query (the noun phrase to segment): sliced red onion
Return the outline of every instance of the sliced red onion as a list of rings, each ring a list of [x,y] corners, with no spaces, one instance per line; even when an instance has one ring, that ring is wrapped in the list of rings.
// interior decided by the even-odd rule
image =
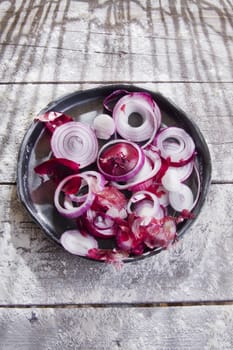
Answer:
[[[165,174],[162,178],[161,180],[162,184],[167,191],[172,191],[177,192],[182,185],[178,175],[175,169],[168,169]]]
[[[133,196],[128,200],[127,210],[129,214],[133,214],[133,211],[136,216],[145,217],[155,217],[159,219],[163,217],[164,216],[163,211],[160,206],[160,204],[158,198],[153,193],[146,191],[140,191],[133,194]]]
[[[125,95],[129,94],[130,93],[126,90],[120,89],[113,91],[110,95],[106,96],[103,102],[103,105],[106,110],[112,113],[113,107],[109,105],[113,105],[116,103],[116,100]]]
[[[128,180],[126,184],[116,183],[118,182],[112,182],[113,185],[120,190],[125,190],[127,189],[132,191],[133,192],[141,191],[144,190],[150,186],[153,182],[153,178],[158,172],[161,166],[161,159],[158,153],[154,151],[152,152],[145,149],[143,151],[146,157],[145,156],[145,161],[143,166],[136,176],[135,175],[132,179]]]
[[[180,181],[181,182],[183,182],[189,178],[193,171],[194,163],[193,159],[186,164],[182,166],[178,166],[174,167],[173,166],[169,166],[167,171],[174,170],[176,173],[176,175]]]
[[[35,118],[36,119],[40,121],[45,123],[46,128],[52,133],[54,132],[56,128],[66,123],[73,121],[73,119],[72,117],[60,112],[50,111],[44,114],[40,115]]]
[[[92,209],[98,211],[103,211],[107,213],[107,212],[113,208],[115,208],[119,213],[121,210],[125,210],[127,202],[125,195],[113,186],[105,186],[103,190],[97,193],[95,199],[94,203],[92,205]],[[114,216],[112,212],[108,215],[110,215],[113,217],[117,217],[118,215]]]
[[[124,251],[122,251],[115,249],[105,249],[93,248],[95,249],[90,249],[88,252],[88,257],[95,260],[100,261],[102,261],[113,264],[117,267],[121,267],[124,259],[128,257],[128,253]]]
[[[121,140],[108,141],[100,150],[97,159],[97,165],[100,171],[107,179],[111,180],[122,181],[126,181],[135,176],[140,170],[143,166],[145,159],[144,153],[139,146],[135,143],[125,140]]]
[[[176,127],[169,127],[161,130],[157,135],[154,140],[154,144],[158,147],[161,153],[161,157],[168,161],[170,165],[179,166],[187,164],[193,157],[195,153],[195,145],[192,139],[186,131],[180,128]]]
[[[82,174],[75,174],[77,175],[72,175],[67,177],[61,181],[55,191],[54,198],[54,204],[56,208],[59,212],[62,215],[68,218],[73,219],[78,217],[85,213],[90,207],[94,200],[95,196],[95,194],[91,191],[90,186],[91,186],[90,179],[89,177]],[[63,190],[66,185],[71,181],[76,179],[77,177],[81,179],[86,181],[88,188],[88,192],[85,198],[84,202],[75,201],[75,205],[74,207],[73,201],[67,201],[67,197],[64,195]],[[63,205],[60,204],[61,200],[63,200]],[[78,207],[77,204],[81,204]],[[65,200],[65,205],[64,203]]]
[[[67,176],[78,173],[80,168],[79,164],[76,163],[72,161],[62,158],[52,158],[38,165],[34,168],[34,171],[38,174],[42,176],[47,175],[50,179],[54,180],[57,184],[64,178]]]
[[[101,192],[104,188],[106,182],[104,178],[99,172],[93,171],[87,171],[82,173],[82,179],[81,184],[79,187],[80,192],[85,185],[86,187],[87,177],[88,179],[88,183],[91,191],[96,194],[96,193]],[[70,208],[71,203],[74,202],[80,203],[85,201],[87,197],[87,194],[80,195],[78,196],[74,193],[78,192],[78,190],[71,192],[67,193],[67,186],[65,189],[66,197],[66,201],[64,201],[64,207],[66,203]],[[71,180],[73,182],[75,178]]]
[[[93,124],[92,126],[94,130],[97,137],[98,138],[102,139],[107,140],[114,134],[116,128],[115,127],[115,123],[112,117],[107,114],[100,114],[94,119]]]
[[[147,188],[147,191],[154,193],[157,197],[161,206],[164,208],[168,206],[169,204],[168,192],[163,186],[158,184],[154,182],[152,185]]]
[[[158,129],[160,125],[161,119],[161,115],[160,111],[158,107],[149,94],[141,93],[132,93],[123,97],[118,101],[113,110],[113,117],[115,121],[116,129],[119,135],[125,139],[135,142],[143,142],[147,141],[144,147],[148,144],[153,140]],[[141,119],[142,119],[138,126],[130,125],[130,116],[134,114],[139,115]]]
[[[80,122],[73,121],[73,122],[66,123],[58,127],[54,132],[52,136],[51,143],[51,147],[55,157],[68,159],[80,164],[80,168],[83,168],[93,163],[96,159],[98,151],[98,144],[97,139],[94,133],[89,126]]]
[[[199,172],[197,168],[196,164],[194,164],[194,170],[196,175],[197,181],[197,192],[195,200],[194,199],[192,210],[195,207],[198,201],[200,195],[201,189],[201,181]]]
[[[170,217],[164,217],[163,219],[159,221],[154,219],[153,218],[149,224],[148,222],[148,225],[144,227],[144,242],[147,247],[151,249],[158,248],[168,248],[174,241],[176,237],[176,224],[174,218]]]
[[[77,230],[68,230],[63,233],[60,239],[60,241],[65,250],[67,250],[69,253],[81,256],[87,256],[90,249],[96,249],[98,248],[98,244],[95,238],[92,236],[88,234],[84,234],[80,232],[80,231],[76,229]]]
[[[117,227],[116,227],[114,219],[112,218],[108,215],[103,212],[99,212],[89,209],[86,213],[86,214],[83,218],[83,222],[85,226],[89,232],[90,233],[97,237],[104,238],[109,238],[115,236]]]
[[[193,194],[191,190],[187,185],[183,184],[182,183],[177,192],[169,192],[169,199],[171,207],[177,211],[181,212],[183,210],[191,210],[193,207],[194,200],[193,198]]]

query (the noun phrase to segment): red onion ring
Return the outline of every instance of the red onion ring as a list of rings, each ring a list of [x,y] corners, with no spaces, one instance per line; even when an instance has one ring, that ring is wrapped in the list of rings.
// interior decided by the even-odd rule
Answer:
[[[86,172],[82,174],[84,178],[84,179],[89,178],[89,182],[90,190],[95,194],[102,191],[103,190],[106,183],[106,182],[103,176],[99,173],[95,171],[86,171]],[[68,209],[72,208],[73,206],[72,202],[80,203],[85,201],[87,197],[87,194],[80,195],[78,196],[74,194],[66,194],[64,202],[64,207]],[[86,182],[82,182],[80,187],[80,191],[86,184]]]
[[[106,178],[106,179],[118,181],[126,181],[130,179],[136,175],[140,170],[143,166],[145,159],[144,153],[139,146],[135,143],[125,140],[119,139],[121,140],[117,140],[111,141],[105,144],[100,150],[98,154],[97,161],[97,165],[99,170]]]
[[[127,189],[133,191],[131,192],[135,192],[143,190],[152,184],[153,180],[153,178],[158,172],[161,166],[161,159],[157,152],[144,149],[143,151],[146,157],[145,158],[145,162],[142,168],[138,173],[138,174],[131,179],[125,184],[121,184],[116,182],[112,182],[112,183],[117,189],[121,190],[125,190]]]
[[[116,227],[114,219],[110,216],[103,212],[95,211],[91,209],[89,209],[86,213],[86,214],[82,219],[85,226],[91,234],[92,234],[97,237],[104,238],[108,238],[112,237],[116,235]]]
[[[145,217],[154,217],[158,219],[161,219],[164,215],[163,211],[161,207],[158,199],[156,195],[148,191],[141,191],[134,193],[128,202],[127,209],[128,213],[131,214],[134,212],[136,216]],[[134,207],[133,211],[132,207]]]
[[[161,130],[157,135],[154,140],[153,144],[159,148],[162,158],[168,161],[170,165],[179,166],[187,164],[193,157],[195,153],[195,145],[192,139],[186,131],[180,128],[176,127],[169,127]]]
[[[125,139],[135,142],[143,142],[147,141],[144,147],[146,147],[153,140],[160,125],[161,121],[161,114],[159,109],[155,102],[149,94],[141,93],[132,93],[121,98],[116,104],[113,110],[113,118],[115,121],[116,129],[119,135]],[[138,114],[142,117],[142,124],[136,127],[129,124],[129,118],[133,113]]]
[[[84,174],[77,174],[69,176],[62,180],[57,187],[55,191],[54,198],[54,204],[59,213],[65,217],[72,219],[76,218],[80,216],[86,212],[90,207],[94,200],[95,196],[95,195],[91,190],[91,182],[90,178],[83,173]],[[67,183],[77,177],[78,177],[86,181],[88,188],[88,192],[80,206],[74,206],[73,203],[70,198],[67,202],[67,198],[64,194],[63,207],[60,203],[60,197],[64,187]],[[76,205],[77,205],[78,201],[75,201]]]
[[[89,126],[80,122],[73,121],[73,122],[66,123],[56,128],[52,136],[51,141],[51,147],[55,157],[60,158],[65,158],[76,162],[80,164],[80,168],[83,168],[93,163],[96,159],[98,151],[98,144],[97,139],[94,133]]]

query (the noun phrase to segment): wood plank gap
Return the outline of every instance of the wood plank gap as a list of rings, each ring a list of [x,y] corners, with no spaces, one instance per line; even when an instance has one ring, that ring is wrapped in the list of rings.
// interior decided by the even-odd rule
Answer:
[[[211,183],[211,185],[232,185],[233,183],[233,181],[229,180],[230,181],[225,180],[223,181],[219,180],[221,181],[217,180],[212,180]]]
[[[14,182],[0,182],[0,186],[5,186],[3,185],[10,186],[16,186],[16,181]]]
[[[110,303],[67,303],[45,304],[0,304],[0,309],[8,309],[6,308],[15,309],[27,309],[34,308],[43,309],[52,308],[59,309],[57,308],[71,309],[94,308],[152,308],[156,308],[179,307],[189,307],[212,306],[233,306],[233,300],[220,300],[216,301],[212,300],[207,300],[205,301],[195,301],[173,302],[160,302],[138,303],[122,303],[118,302]]]

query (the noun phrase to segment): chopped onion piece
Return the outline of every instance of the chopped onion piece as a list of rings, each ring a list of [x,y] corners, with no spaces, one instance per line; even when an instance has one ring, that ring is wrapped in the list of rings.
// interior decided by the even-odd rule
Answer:
[[[176,171],[176,169],[173,169],[169,168],[166,172],[164,176],[162,178],[161,182],[165,189],[169,191],[175,191],[175,192],[179,191],[180,186],[182,185],[179,179],[178,175]]]
[[[88,234],[84,234],[79,231],[80,230],[74,229],[76,230],[68,230],[63,233],[60,239],[60,241],[62,245],[65,249],[66,250],[72,254],[78,255],[81,256],[88,256],[88,251],[91,249],[96,249],[98,248],[98,244],[95,238],[92,236]]]
[[[95,131],[97,138],[103,139],[107,140],[108,139],[114,134],[115,130],[115,123],[112,117],[111,117],[107,114],[101,114],[97,116],[96,117],[93,122],[93,128]]]
[[[181,212],[183,210],[191,210],[193,207],[194,200],[193,199],[193,194],[191,190],[187,185],[183,184],[181,184],[181,185],[178,192],[169,192],[169,199],[171,207],[177,211]]]

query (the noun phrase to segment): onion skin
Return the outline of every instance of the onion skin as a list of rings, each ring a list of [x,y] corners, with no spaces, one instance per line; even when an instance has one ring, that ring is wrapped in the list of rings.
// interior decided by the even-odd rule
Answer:
[[[42,176],[46,175],[51,179],[57,184],[66,177],[70,175],[77,174],[79,171],[80,165],[72,161],[62,158],[53,158],[40,164],[34,168],[34,171],[38,174]]]
[[[73,121],[73,119],[72,117],[60,112],[53,111],[49,111],[42,115],[37,116],[35,119],[45,123],[46,128],[52,133],[56,130],[55,129],[61,125],[62,125],[71,121]]]

